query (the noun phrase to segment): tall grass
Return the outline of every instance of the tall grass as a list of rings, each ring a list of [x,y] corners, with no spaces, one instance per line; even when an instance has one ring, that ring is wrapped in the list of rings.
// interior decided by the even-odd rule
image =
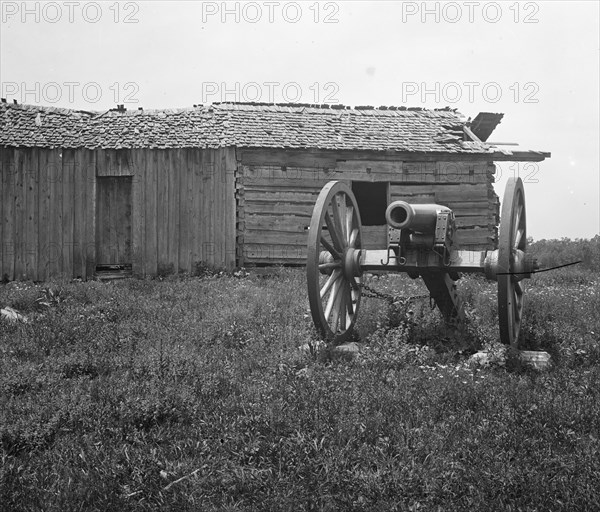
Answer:
[[[303,271],[282,269],[273,276],[182,278],[77,283],[56,281],[42,286],[14,282],[0,287],[0,305],[18,308],[31,322],[0,325],[0,510],[483,510],[600,510],[600,431],[599,298],[597,277],[574,270],[537,276],[527,284],[523,338],[527,347],[552,352],[554,368],[540,373],[510,361],[481,368],[469,363],[468,356],[482,347],[497,348],[496,292],[494,284],[473,276],[459,283],[470,319],[468,327],[458,334],[448,330],[426,300],[392,304],[365,298],[356,337],[365,345],[360,356],[350,361],[333,359],[329,350],[299,350],[305,343],[317,347],[308,309]],[[423,293],[422,283],[395,275],[370,279],[372,287],[396,296]]]

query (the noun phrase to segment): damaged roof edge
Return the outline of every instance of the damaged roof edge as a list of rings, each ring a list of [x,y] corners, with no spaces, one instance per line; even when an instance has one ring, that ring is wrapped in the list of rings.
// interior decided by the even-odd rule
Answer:
[[[483,142],[487,141],[490,136],[501,121],[504,115],[503,113],[497,113],[481,112],[469,123],[467,123],[469,128],[478,139]]]

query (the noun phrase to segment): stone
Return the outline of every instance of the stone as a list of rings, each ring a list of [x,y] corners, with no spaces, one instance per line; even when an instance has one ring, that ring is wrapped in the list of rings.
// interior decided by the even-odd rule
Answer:
[[[552,364],[550,354],[544,351],[519,351],[519,357],[522,362],[531,366],[537,370],[544,370],[550,368]]]
[[[489,364],[490,355],[486,352],[477,352],[470,357],[469,360],[470,363],[477,364],[483,366]]]
[[[10,322],[19,322],[28,323],[28,318],[21,314],[17,311],[10,307],[5,307],[7,308],[0,309],[0,317]]]
[[[360,354],[361,350],[361,346],[355,342],[349,342],[337,346],[332,349],[332,357],[335,358],[347,359],[351,360]]]
[[[552,364],[550,354],[543,351],[527,351],[519,350],[517,352],[517,356],[522,363],[530,366],[537,370],[544,370],[550,368]],[[497,364],[504,365],[505,361],[505,356],[483,351],[473,354],[469,359],[469,364],[477,366],[487,366],[491,364]]]

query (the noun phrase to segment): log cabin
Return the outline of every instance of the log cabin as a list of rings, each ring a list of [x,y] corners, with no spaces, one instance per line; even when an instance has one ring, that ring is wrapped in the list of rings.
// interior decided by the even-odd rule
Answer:
[[[499,199],[494,191],[495,161],[540,162],[551,155],[547,152],[515,149],[486,142],[504,115],[484,112],[471,121],[455,110],[396,107],[349,107],[341,105],[227,103],[166,110],[127,110],[121,105],[104,113],[8,103],[0,102],[0,240],[0,276],[5,280],[45,280],[53,276],[88,279],[116,270],[124,275],[154,276],[172,272],[194,272],[200,265],[227,268],[267,265],[300,265],[305,263],[307,231],[315,199],[323,185],[332,179],[349,183],[357,199],[364,228],[363,247],[386,248],[385,206],[393,200],[443,204],[453,209],[457,220],[457,243],[467,249],[495,249],[499,219]]]

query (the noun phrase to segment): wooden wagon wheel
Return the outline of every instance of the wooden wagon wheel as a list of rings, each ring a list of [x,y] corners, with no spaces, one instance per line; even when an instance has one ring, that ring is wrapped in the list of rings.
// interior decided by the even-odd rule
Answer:
[[[498,260],[498,302],[500,337],[502,343],[517,349],[523,308],[523,289],[520,281],[526,276],[522,271],[524,267],[527,242],[526,235],[526,217],[523,181],[519,178],[509,178],[504,192],[499,233]]]
[[[313,211],[308,238],[307,282],[309,303],[314,324],[325,339],[339,343],[344,341],[349,337],[356,320],[361,298],[361,273],[360,269],[361,223],[357,202],[350,188],[342,182],[332,181],[324,186],[319,195]]]

